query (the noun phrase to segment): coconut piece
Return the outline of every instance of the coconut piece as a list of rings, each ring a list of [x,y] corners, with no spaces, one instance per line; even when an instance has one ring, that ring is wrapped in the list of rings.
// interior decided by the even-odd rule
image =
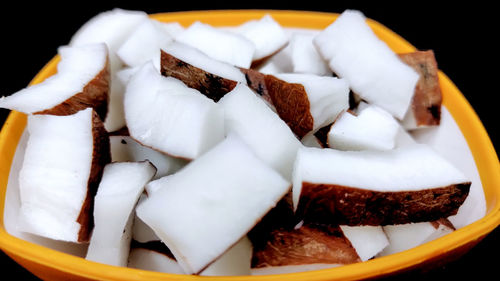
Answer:
[[[64,46],[57,49],[61,59],[57,67],[58,71],[56,75],[52,76],[41,83],[27,87],[7,97],[0,98],[0,107],[18,111],[28,114],[37,114],[70,115],[88,107],[94,108],[103,121],[107,113],[109,84],[109,78],[108,53],[105,44],[93,44],[80,47],[72,47]]]
[[[228,31],[213,27],[210,25],[197,21],[192,24],[183,32],[177,35],[176,41],[193,47],[199,50],[215,60],[221,61],[238,67],[249,68],[252,62],[255,50],[255,46],[252,41],[241,35]]]
[[[366,261],[373,258],[385,248],[390,244],[385,233],[381,226],[351,226],[341,225],[340,227],[344,235],[349,241],[362,261]]]
[[[118,49],[128,37],[133,30],[144,21],[148,21],[149,19],[147,14],[142,11],[133,11],[116,8],[111,10],[100,13],[89,20],[72,36],[69,45],[74,46],[78,46],[96,43],[105,43],[109,50],[111,70],[112,75],[121,67],[122,63],[116,54]]]
[[[179,274],[185,274],[183,270],[179,265],[169,250],[161,241],[157,241],[146,243],[137,243],[136,241],[132,240],[131,248],[128,260],[128,264],[127,267],[145,270],[168,273]]]
[[[282,49],[288,44],[289,38],[282,26],[270,15],[266,14],[261,18],[257,20],[249,20],[236,28],[236,32],[251,41],[255,45],[255,50],[253,55],[251,67],[253,68],[257,67]]]
[[[151,60],[154,62],[156,69],[160,70],[160,52],[161,48],[165,47],[173,41],[173,39],[164,27],[158,21],[150,19],[151,20],[144,21],[135,28],[128,37],[126,41],[117,49],[116,54],[125,64],[131,67],[140,66]]]
[[[128,267],[136,268],[160,272],[171,273],[184,274],[184,272],[169,249],[160,241],[156,241],[145,243],[138,243],[134,241],[129,260]],[[243,237],[240,241],[201,273],[202,276],[227,276],[250,275],[250,267],[252,255],[252,245],[250,241],[247,237]]]
[[[294,83],[289,83],[278,78],[272,75],[264,74],[252,69],[241,69],[245,75],[248,85],[252,89],[275,108],[278,115],[291,129],[298,138],[301,138],[309,132],[313,130],[314,126],[314,120],[311,111],[310,103],[305,88],[302,84]]]
[[[266,60],[266,61],[261,64],[254,67],[254,69],[262,73],[268,74],[285,73],[289,73],[293,72],[293,66],[291,56],[291,48],[289,43],[286,46]]]
[[[275,76],[280,79],[289,83],[297,83],[303,85],[307,95],[310,105],[310,111],[313,118],[313,132],[324,126],[333,122],[342,111],[349,109],[349,87],[346,81],[335,77],[321,76],[310,74],[287,73],[285,74],[276,74]]]
[[[435,126],[439,125],[440,121],[442,97],[438,76],[438,68],[434,53],[431,49],[426,51],[418,51],[410,53],[399,54],[399,58],[404,62],[411,67],[418,73],[420,77],[416,86],[414,94],[410,108],[403,120],[403,124],[406,129],[413,129],[428,126]]]
[[[180,80],[190,87],[196,89],[216,102],[223,96],[230,91],[239,83],[247,83],[244,74],[237,68],[229,64],[215,60],[211,58],[194,48],[178,42],[174,42],[167,47],[161,50],[161,71],[162,75],[176,78]]]
[[[289,183],[282,176],[256,157],[248,146],[235,135],[229,135],[226,139],[173,175],[151,182],[163,185],[137,207],[137,214],[145,223],[151,227],[172,252],[185,272],[189,274],[200,273],[237,242],[282,198],[289,189]]]
[[[143,145],[139,143],[129,136],[110,136],[111,157],[113,162],[125,162],[129,161],[136,162],[148,160],[156,167],[157,171],[153,179],[157,179],[174,173],[186,165],[187,161],[177,158],[172,157]]]
[[[323,148],[323,146],[321,142],[315,134],[309,133],[302,138],[301,143],[305,146],[310,147]]]
[[[237,133],[245,143],[250,146],[255,153],[260,158],[270,166],[278,171],[290,181],[296,153],[301,144],[287,125],[266,105],[264,101],[245,85],[238,85],[227,95],[218,102],[224,110],[224,118],[226,134]]]
[[[291,57],[293,68],[293,73],[306,73],[319,75],[324,76],[331,76],[332,72],[329,68],[327,62],[321,57],[313,44],[313,38],[316,36],[313,34],[305,34],[297,33],[292,35],[290,41],[291,53]]]
[[[446,107],[442,106],[441,111],[441,118],[440,125],[412,131],[411,134],[415,141],[427,144],[448,161],[452,163],[472,181],[469,195],[458,211],[456,215],[448,218],[457,229],[470,224],[480,219],[486,215],[487,208],[484,191],[482,187],[481,179],[474,158],[467,142],[455,120]]]
[[[299,219],[328,223],[334,222],[344,225],[377,225],[400,224],[413,222],[432,221],[455,214],[467,196],[471,184],[467,177],[426,145],[417,144],[386,151],[340,151],[332,149],[299,148],[294,168],[293,189],[294,208]]]
[[[335,121],[330,128],[327,137],[329,147],[341,150],[389,150],[395,148],[395,139],[400,127],[399,123],[387,112],[378,106],[370,105],[365,108],[356,116],[348,111],[344,111]]]
[[[156,172],[156,168],[148,161],[142,162],[117,162],[111,163],[105,166],[102,178],[96,195],[94,199],[94,218],[95,226],[92,233],[86,259],[102,263],[118,266],[126,266],[130,247],[132,223],[134,218],[133,210],[146,184],[152,179]]]
[[[145,243],[155,241],[160,241],[160,239],[149,226],[142,221],[134,212],[133,217],[134,215],[134,220],[132,230],[132,239],[140,243]],[[142,193],[139,198],[138,203],[139,204],[147,198],[147,197],[146,193]]]
[[[252,274],[258,273],[253,270],[258,269],[273,267],[275,272],[284,267],[320,264],[324,265],[328,264],[332,267],[340,265],[353,263],[361,261],[357,253],[338,226],[317,225],[313,224],[309,225],[304,225],[297,229],[279,229],[273,230],[268,241],[260,247],[255,247],[252,259]]]
[[[404,117],[410,105],[419,76],[413,69],[401,61],[395,53],[381,40],[375,34],[366,22],[366,18],[361,12],[353,10],[346,10],[330,25],[314,38],[314,43],[322,57],[329,62],[329,66],[338,76],[346,79],[354,92],[370,103],[380,106],[401,121]]]
[[[187,87],[175,78],[161,76],[150,61],[142,67],[131,79],[127,86],[124,103],[127,123],[130,136],[142,144],[173,156],[188,159],[194,159],[212,147],[224,138],[224,115],[220,106],[194,89]]]
[[[384,256],[404,251],[433,240],[452,232],[455,230],[452,224],[446,219],[441,219],[441,220],[430,222],[425,222],[394,225],[388,225],[383,227],[384,231],[389,239],[389,245],[381,252],[379,256]]]
[[[109,144],[109,138],[97,114],[89,108],[67,116],[39,115],[32,115],[28,117],[27,129],[30,135],[27,145],[23,163],[19,177],[20,199],[21,205],[19,219],[19,230],[53,239],[74,242],[88,242],[93,225],[92,217],[94,196],[101,178],[103,168],[110,161]]]

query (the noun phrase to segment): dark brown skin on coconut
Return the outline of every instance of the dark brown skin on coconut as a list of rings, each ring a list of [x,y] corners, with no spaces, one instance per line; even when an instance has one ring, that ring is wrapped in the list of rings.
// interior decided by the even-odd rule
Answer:
[[[428,126],[439,125],[440,123],[442,96],[439,84],[438,75],[438,69],[433,50],[429,50],[427,51],[418,51],[410,53],[399,54],[400,59],[415,70],[420,76],[416,86],[414,95],[411,106],[417,126]]]
[[[282,120],[285,121],[297,137],[301,138],[313,129],[314,121],[310,111],[310,105],[308,97],[303,85],[295,83],[289,83],[279,79],[272,75],[264,74],[252,69],[240,69],[245,74],[248,86],[269,102],[275,107],[277,113]]]
[[[322,264],[349,264],[361,261],[354,248],[338,226],[319,225],[315,224],[304,225],[298,229],[279,229],[273,230],[270,234],[270,239],[262,246],[256,249],[255,245],[252,260],[252,268],[260,268],[274,266],[278,266],[299,265],[321,263]]]
[[[101,120],[105,120],[108,108],[109,98],[110,80],[109,63],[107,62],[105,67],[101,70],[97,76],[93,79],[83,88],[82,92],[76,94],[59,104],[49,109],[33,113],[36,114],[46,114],[63,116],[70,115],[87,108],[93,108],[97,113]]]
[[[78,237],[78,242],[82,243],[90,241],[90,235],[94,225],[93,217],[94,199],[96,193],[103,173],[104,166],[111,162],[110,147],[109,137],[103,123],[95,111],[93,111],[93,122],[92,126],[93,140],[93,150],[92,161],[88,183],[87,193],[79,215],[76,221],[81,225]]]
[[[196,89],[209,98],[217,102],[227,93],[231,91],[237,84],[237,82],[232,80],[221,77],[203,70],[187,63],[161,50],[161,74],[165,76],[170,76],[180,80],[185,83],[188,87]]]
[[[470,187],[470,182],[430,189],[415,191],[384,192],[327,184],[316,184],[303,182],[302,189],[296,213],[297,217],[307,222],[330,223],[353,226],[364,225],[387,225],[434,221],[456,214],[459,208],[467,197]]]

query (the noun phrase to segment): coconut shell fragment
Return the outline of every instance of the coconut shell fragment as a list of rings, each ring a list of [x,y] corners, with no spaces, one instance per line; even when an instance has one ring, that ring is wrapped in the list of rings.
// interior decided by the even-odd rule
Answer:
[[[387,192],[375,191],[343,186],[323,184],[316,184],[303,182],[301,197],[296,213],[297,216],[309,221],[325,223],[329,222],[352,226],[361,225],[388,225],[415,222],[434,221],[455,214],[468,195],[470,183],[457,184],[444,187],[414,191]]]
[[[399,54],[399,58],[418,73],[420,77],[417,83],[411,105],[406,117],[405,116],[405,121],[411,120],[415,123],[410,125],[409,129],[416,127],[429,126],[435,126],[440,124],[442,96],[441,90],[439,84],[437,63],[432,49],[425,51],[418,51],[410,53]]]

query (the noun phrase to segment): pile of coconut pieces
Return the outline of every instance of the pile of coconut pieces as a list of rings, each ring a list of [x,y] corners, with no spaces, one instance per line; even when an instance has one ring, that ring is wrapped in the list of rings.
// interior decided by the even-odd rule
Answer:
[[[362,12],[347,10],[330,25],[316,34],[286,31],[269,15],[232,28],[214,27],[198,21],[185,28],[176,23],[162,23],[149,18],[144,12],[115,9],[100,14],[86,23],[74,36],[69,44],[60,48],[57,74],[0,100],[0,107],[27,113],[29,138],[19,179],[21,206],[18,228],[23,231],[57,240],[89,244],[86,259],[103,263],[170,273],[212,275],[274,274],[319,269],[360,262],[406,250],[454,231],[455,227],[447,218],[455,214],[468,195],[471,182],[456,168],[427,145],[412,140],[409,130],[440,125],[441,99],[436,63],[432,50],[397,55],[372,32]]]

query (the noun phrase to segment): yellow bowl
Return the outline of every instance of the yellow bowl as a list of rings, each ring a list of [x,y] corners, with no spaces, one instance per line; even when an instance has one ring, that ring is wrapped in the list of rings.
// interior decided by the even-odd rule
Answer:
[[[399,273],[406,270],[431,266],[437,262],[441,264],[466,252],[500,224],[500,165],[495,151],[486,131],[472,108],[457,88],[441,71],[439,77],[443,94],[443,102],[454,118],[466,139],[474,158],[482,183],[486,200],[487,214],[481,219],[446,236],[404,252],[363,262],[325,270],[287,274],[286,280],[349,280],[379,277]],[[0,248],[17,262],[42,279],[57,280],[200,280],[198,276],[168,274],[104,265],[50,249],[12,236],[5,229],[3,216],[0,216]],[[338,15],[329,13],[289,11],[245,10],[229,11],[201,11],[154,14],[153,18],[163,21],[175,21],[187,26],[197,20],[217,26],[228,26],[240,24],[247,20],[260,18],[268,12],[281,24],[286,27],[321,29],[329,25]],[[11,163],[18,143],[26,125],[26,115],[13,111],[9,116],[0,134],[0,213],[4,214],[5,196]],[[396,52],[400,53],[416,50],[411,44],[379,23],[369,20],[369,24],[377,35],[383,40]],[[56,68],[59,58],[55,57],[40,71],[31,84],[39,83],[56,72]],[[271,275],[265,276],[219,277],[213,278],[219,280],[281,280],[286,276]]]

